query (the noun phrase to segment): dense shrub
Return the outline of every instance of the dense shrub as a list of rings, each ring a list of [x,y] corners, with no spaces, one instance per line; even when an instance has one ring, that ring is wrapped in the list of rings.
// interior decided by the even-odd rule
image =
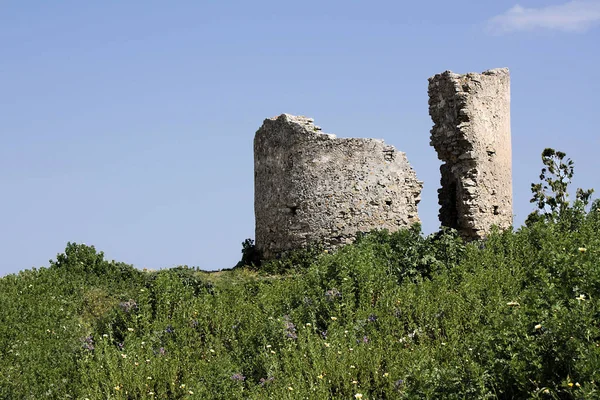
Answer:
[[[71,244],[49,267],[0,278],[0,399],[148,399],[221,398],[232,399],[361,398],[366,399],[416,398],[583,399],[600,398],[600,206],[595,202],[590,211],[567,204],[559,215],[534,219],[516,231],[494,232],[484,241],[464,244],[452,230],[424,237],[418,227],[393,233],[378,231],[360,236],[356,243],[331,254],[315,248],[262,264],[271,274],[252,266],[208,274],[188,267],[143,273],[125,264],[106,261],[93,247]]]

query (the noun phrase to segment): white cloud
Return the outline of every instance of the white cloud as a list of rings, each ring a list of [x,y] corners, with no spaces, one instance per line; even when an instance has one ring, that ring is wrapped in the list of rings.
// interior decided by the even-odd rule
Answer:
[[[564,31],[579,32],[585,31],[595,24],[600,22],[600,0],[573,0],[563,4],[537,8],[526,8],[519,5],[516,5],[504,13],[496,16],[490,19],[487,26],[490,32],[498,34],[520,31],[527,31],[539,29],[551,29]]]

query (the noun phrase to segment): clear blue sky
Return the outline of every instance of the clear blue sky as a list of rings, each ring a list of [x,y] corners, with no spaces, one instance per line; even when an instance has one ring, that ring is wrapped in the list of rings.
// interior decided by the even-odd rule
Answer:
[[[185,264],[211,270],[231,267],[239,260],[242,240],[254,237],[252,137],[265,118],[285,113],[311,116],[325,131],[343,137],[378,137],[404,151],[425,186],[419,210],[425,233],[437,230],[439,162],[429,143],[430,120],[427,103],[427,78],[448,69],[461,73],[509,66],[512,78],[512,126],[515,226],[521,225],[530,210],[530,183],[538,180],[543,147],[559,148],[575,161],[576,186],[600,189],[598,169],[600,138],[598,128],[600,81],[600,1],[512,1],[476,2],[467,0],[416,2],[380,1],[74,1],[1,1],[0,5],[0,275],[47,264],[69,241],[94,245],[109,258],[130,263],[140,268],[165,268]]]

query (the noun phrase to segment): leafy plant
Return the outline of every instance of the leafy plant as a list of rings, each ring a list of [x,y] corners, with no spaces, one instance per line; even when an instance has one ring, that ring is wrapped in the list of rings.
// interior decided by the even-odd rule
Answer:
[[[569,158],[565,158],[567,154],[550,148],[545,148],[541,155],[544,166],[539,177],[541,182],[531,184],[531,190],[533,195],[530,201],[532,203],[536,203],[538,209],[529,215],[526,222],[528,224],[541,220],[547,220],[558,221],[561,217],[566,218],[572,217],[576,214],[582,214],[590,201],[593,189],[584,190],[579,187],[576,191],[576,197],[572,205],[569,200],[568,187],[574,175],[574,162]]]

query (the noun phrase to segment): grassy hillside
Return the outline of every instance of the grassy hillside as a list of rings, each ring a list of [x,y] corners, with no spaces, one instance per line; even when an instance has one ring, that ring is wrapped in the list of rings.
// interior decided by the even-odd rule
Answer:
[[[546,186],[533,184],[534,200],[541,211],[529,217],[527,225],[514,232],[493,233],[486,240],[466,245],[450,230],[424,238],[417,227],[396,233],[372,232],[333,254],[313,249],[262,265],[260,269],[243,265],[231,271],[208,273],[184,267],[154,272],[140,271],[126,264],[105,261],[103,255],[90,246],[71,244],[47,267],[0,278],[0,399],[320,399],[335,398],[390,399],[405,398],[600,399],[600,203],[596,202],[589,213],[583,209],[592,191],[578,191],[577,201],[570,206],[564,194],[567,187],[542,175],[555,194],[548,198]],[[244,242],[244,259],[253,260],[251,242]]]
[[[299,258],[295,268],[282,261],[269,266],[281,273],[274,275],[261,274],[245,268],[213,274],[182,268],[144,273],[127,265],[107,261],[90,246],[71,244],[49,267],[0,278],[0,399],[74,398],[79,399],[204,398],[364,398],[597,398],[600,378],[600,263],[600,209],[564,222],[540,221],[516,232],[495,233],[486,241],[465,245],[451,233],[423,238],[416,229],[391,234],[375,232],[336,253]]]

